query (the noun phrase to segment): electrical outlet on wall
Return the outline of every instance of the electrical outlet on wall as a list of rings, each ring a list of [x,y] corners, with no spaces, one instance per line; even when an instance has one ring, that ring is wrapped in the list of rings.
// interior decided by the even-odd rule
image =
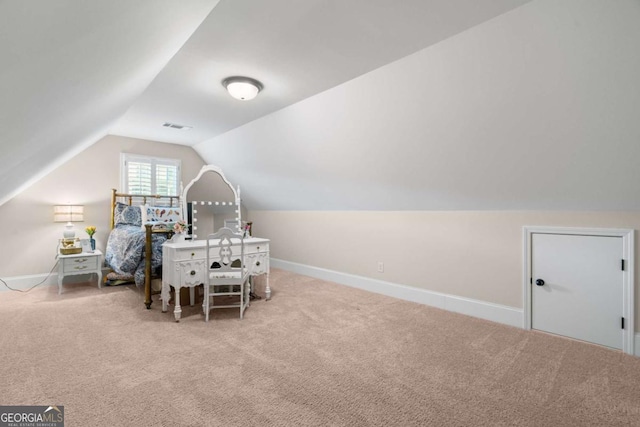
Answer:
[[[377,267],[378,272],[383,273],[384,271],[384,263],[381,261],[379,261]]]

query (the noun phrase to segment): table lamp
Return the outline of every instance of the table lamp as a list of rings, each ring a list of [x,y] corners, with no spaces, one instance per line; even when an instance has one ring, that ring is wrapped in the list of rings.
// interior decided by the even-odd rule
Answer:
[[[83,215],[84,213],[84,209],[83,205],[56,205],[54,208],[54,222],[66,222],[65,228],[63,232],[64,239],[73,239],[75,236],[75,231],[73,222],[80,222],[84,221]]]

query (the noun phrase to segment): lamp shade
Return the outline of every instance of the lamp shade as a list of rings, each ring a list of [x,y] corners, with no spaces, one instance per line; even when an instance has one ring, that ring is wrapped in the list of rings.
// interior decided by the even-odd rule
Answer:
[[[239,100],[244,101],[254,99],[263,87],[261,83],[254,79],[246,77],[235,76],[224,79],[222,83],[231,96]]]
[[[54,222],[80,222],[84,221],[84,205],[55,205],[54,208]]]

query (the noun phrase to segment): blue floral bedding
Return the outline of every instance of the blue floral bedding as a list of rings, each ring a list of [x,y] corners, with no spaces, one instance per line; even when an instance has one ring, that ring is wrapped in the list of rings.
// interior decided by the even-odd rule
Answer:
[[[121,224],[117,224],[112,230],[109,236],[107,244],[105,257],[106,265],[112,269],[119,279],[124,280],[134,280],[137,286],[143,286],[145,274],[145,249],[146,233],[139,225]],[[152,252],[151,265],[152,271],[156,270],[162,263],[162,245],[167,239],[166,234],[158,233],[152,234]]]

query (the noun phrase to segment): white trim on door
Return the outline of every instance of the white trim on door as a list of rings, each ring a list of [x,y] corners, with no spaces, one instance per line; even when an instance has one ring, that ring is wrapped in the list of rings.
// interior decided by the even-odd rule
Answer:
[[[625,269],[623,273],[623,316],[625,320],[625,329],[623,333],[623,352],[634,356],[635,339],[634,326],[635,328],[634,269],[635,258],[634,253],[634,229],[610,229],[555,227],[535,226],[524,226],[523,231],[523,309],[524,317],[523,328],[530,331],[532,322],[531,303],[531,249],[532,233],[549,234],[580,235],[618,237],[622,238],[623,252],[623,258],[625,262]]]

